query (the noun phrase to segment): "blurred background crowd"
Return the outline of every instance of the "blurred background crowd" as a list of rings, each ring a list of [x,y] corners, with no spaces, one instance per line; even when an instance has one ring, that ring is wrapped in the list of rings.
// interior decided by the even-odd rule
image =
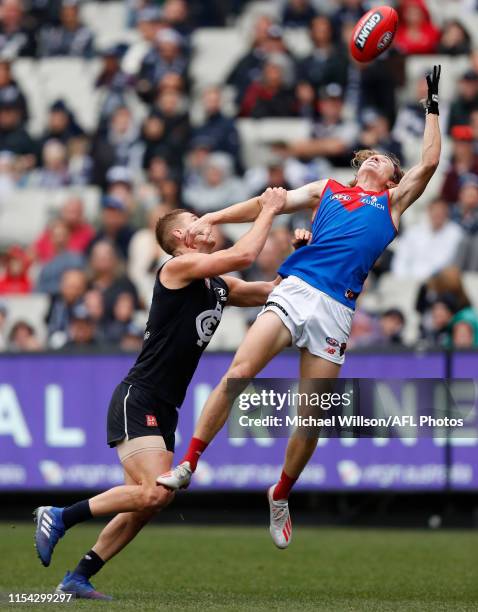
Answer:
[[[435,63],[443,63],[441,121],[444,137],[443,161],[426,194],[406,215],[398,238],[376,264],[359,301],[349,346],[353,348],[413,345],[425,348],[478,347],[478,101],[478,0],[399,0],[392,2],[401,18],[393,48],[369,66],[352,62],[346,48],[354,22],[376,2],[356,0],[188,0],[88,2],[72,0],[0,0],[0,351],[24,351],[103,348],[139,350],[157,266],[166,258],[153,239],[156,218],[180,206],[202,214],[260,194],[268,185],[292,188],[329,176],[345,182],[353,178],[349,165],[352,151],[364,147],[394,152],[407,169],[419,159],[425,116],[420,101],[426,95],[425,72]],[[246,280],[273,279],[282,260],[290,253],[293,229],[311,225],[307,216],[279,217],[260,257],[243,275]],[[234,349],[258,311],[231,309],[210,348]],[[217,249],[231,245],[245,227],[217,228]]]

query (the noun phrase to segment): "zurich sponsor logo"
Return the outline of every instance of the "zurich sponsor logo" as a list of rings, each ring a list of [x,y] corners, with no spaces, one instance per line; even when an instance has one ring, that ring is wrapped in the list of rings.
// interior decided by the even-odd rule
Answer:
[[[385,210],[385,209],[384,205],[380,202],[379,202],[377,197],[375,196],[371,196],[364,194],[359,194],[366,196],[361,198],[361,202],[368,205],[372,206],[380,210]]]

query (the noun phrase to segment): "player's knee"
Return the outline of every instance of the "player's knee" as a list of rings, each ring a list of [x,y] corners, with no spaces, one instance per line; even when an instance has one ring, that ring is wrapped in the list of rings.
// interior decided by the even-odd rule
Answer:
[[[233,365],[232,365],[225,377],[232,379],[245,379],[254,377],[256,373],[254,370],[250,361],[242,361],[238,363]]]
[[[174,493],[161,486],[145,487],[142,492],[142,497],[140,511],[149,511],[156,512],[169,505],[174,497]]]

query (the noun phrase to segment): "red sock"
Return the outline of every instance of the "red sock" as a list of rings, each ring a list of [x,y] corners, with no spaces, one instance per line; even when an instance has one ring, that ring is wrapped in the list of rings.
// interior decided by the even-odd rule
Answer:
[[[201,440],[197,438],[193,437],[190,442],[188,449],[181,462],[189,461],[191,468],[193,472],[195,471],[200,457],[203,452],[207,447],[209,443]]]
[[[275,487],[272,496],[275,501],[287,499],[289,496],[291,490],[297,479],[289,477],[283,470],[282,472],[279,481]]]

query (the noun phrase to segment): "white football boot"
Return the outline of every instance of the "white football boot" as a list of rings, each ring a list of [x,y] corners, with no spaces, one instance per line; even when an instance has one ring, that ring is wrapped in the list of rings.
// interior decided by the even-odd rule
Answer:
[[[186,489],[190,484],[193,472],[192,472],[189,461],[186,461],[173,468],[173,469],[158,476],[156,480],[157,484],[162,485],[172,490]]]
[[[272,485],[269,489],[267,494],[270,508],[270,533],[273,541],[276,546],[281,549],[285,549],[290,545],[292,538],[292,525],[288,505],[288,500],[273,500],[273,491],[276,485]]]

